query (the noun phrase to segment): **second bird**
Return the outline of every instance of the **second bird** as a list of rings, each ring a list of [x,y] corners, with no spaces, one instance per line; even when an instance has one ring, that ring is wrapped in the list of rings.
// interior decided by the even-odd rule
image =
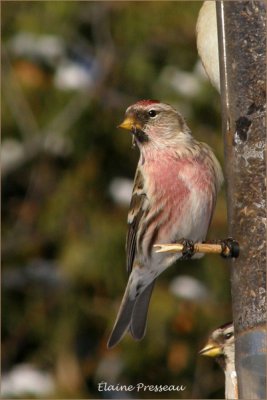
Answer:
[[[108,342],[108,347],[113,347],[119,342],[128,329],[135,340],[141,340],[145,333],[148,307],[155,280],[162,272],[183,255],[179,254],[155,253],[154,244],[173,243],[179,242],[184,238],[197,242],[204,241],[210,224],[216,201],[218,191],[223,181],[222,171],[218,161],[209,146],[194,139],[182,115],[171,106],[155,100],[142,100],[127,108],[125,118],[120,127],[130,131],[140,151],[140,157],[136,172],[130,208],[128,215],[128,231],[126,243],[128,282],[116,320]]]

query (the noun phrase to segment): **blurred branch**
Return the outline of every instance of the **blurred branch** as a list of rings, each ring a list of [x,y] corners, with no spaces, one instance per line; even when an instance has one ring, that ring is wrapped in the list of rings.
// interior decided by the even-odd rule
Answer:
[[[7,78],[9,72],[10,79],[3,79],[4,83],[3,87],[6,100],[17,125],[22,134],[23,140],[20,144],[20,151],[16,152],[10,161],[8,157],[2,157],[2,176],[5,176],[36,156],[43,151],[55,153],[54,145],[56,138],[62,141],[65,135],[80,117],[91,101],[96,98],[105,90],[104,83],[112,68],[114,57],[114,48],[110,33],[108,16],[106,7],[93,7],[93,12],[91,17],[91,21],[96,50],[96,61],[92,73],[93,77],[91,86],[73,96],[69,103],[63,108],[45,128],[40,129],[21,87],[17,80],[9,59],[7,50],[4,45],[4,61],[3,65],[4,72]],[[2,152],[7,151],[4,145]]]
[[[3,42],[2,45],[2,72],[5,77],[2,81],[3,87],[3,92],[11,113],[12,113],[18,127],[21,132],[24,139],[27,140],[27,138],[34,136],[39,130],[39,126],[26,98],[13,70],[9,56],[8,51]]]

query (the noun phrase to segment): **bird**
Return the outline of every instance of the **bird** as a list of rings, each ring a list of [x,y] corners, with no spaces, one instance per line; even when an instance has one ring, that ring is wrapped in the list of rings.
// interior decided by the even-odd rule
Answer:
[[[205,1],[204,2],[199,12],[196,26],[197,44],[197,50],[203,65],[206,73],[209,79],[212,84],[217,90],[220,94],[220,77],[219,62],[218,39],[217,27],[216,6],[216,1]]]
[[[114,347],[122,338],[128,330],[135,340],[140,340],[145,336],[148,306],[156,278],[179,258],[186,258],[186,254],[155,253],[154,244],[173,243],[187,239],[193,242],[204,241],[212,218],[218,192],[223,181],[223,175],[221,167],[211,148],[206,144],[195,140],[182,115],[174,108],[157,100],[141,100],[127,108],[124,121],[118,126],[132,133],[133,143],[139,148],[140,156],[136,171],[128,216],[128,231],[126,241],[126,261],[129,278],[117,317],[112,331],[108,341],[108,348]],[[195,253],[194,258],[202,256]]]
[[[223,370],[225,375],[225,399],[238,399],[237,376],[235,366],[235,344],[234,327],[232,322],[230,322],[221,326],[213,331],[210,336],[207,343],[203,349],[198,353],[204,356],[214,357]]]

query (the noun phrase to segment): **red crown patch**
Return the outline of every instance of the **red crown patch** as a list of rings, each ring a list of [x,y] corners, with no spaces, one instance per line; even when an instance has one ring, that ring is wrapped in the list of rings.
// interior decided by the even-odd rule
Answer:
[[[158,103],[160,103],[160,101],[158,100],[153,100],[150,99],[146,100],[141,100],[136,103],[136,105],[147,106]]]

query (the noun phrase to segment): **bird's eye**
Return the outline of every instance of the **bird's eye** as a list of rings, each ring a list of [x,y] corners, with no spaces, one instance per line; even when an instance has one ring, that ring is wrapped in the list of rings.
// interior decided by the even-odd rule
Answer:
[[[234,335],[232,334],[234,333],[230,332],[226,334],[225,333],[224,337],[227,341],[229,339]]]
[[[152,109],[148,111],[149,116],[153,118],[157,115],[157,112],[153,109]]]

